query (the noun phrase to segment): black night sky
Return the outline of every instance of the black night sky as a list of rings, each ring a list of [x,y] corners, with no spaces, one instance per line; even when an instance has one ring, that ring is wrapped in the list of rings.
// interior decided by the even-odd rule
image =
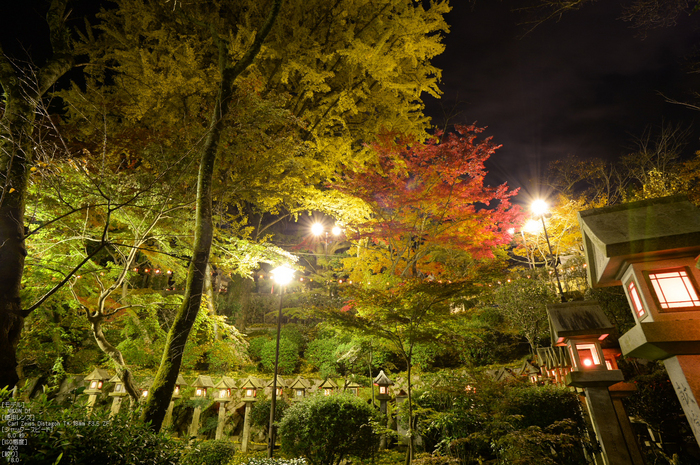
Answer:
[[[621,20],[621,2],[614,0],[594,2],[577,11],[566,13],[560,21],[544,23],[522,38],[526,28],[520,24],[528,18],[512,8],[527,2],[499,1],[452,1],[453,10],[446,18],[452,29],[446,40],[447,50],[435,62],[443,71],[442,100],[426,99],[427,111],[437,125],[444,121],[443,112],[458,113],[449,123],[486,125],[495,142],[503,145],[489,165],[491,183],[507,182],[514,187],[522,187],[522,194],[541,195],[536,186],[552,160],[571,154],[579,156],[612,159],[632,151],[634,138],[641,135],[647,125],[661,126],[662,121],[691,124],[700,117],[699,112],[665,102],[660,93],[680,101],[690,101],[693,89],[700,89],[698,75],[689,73],[688,63],[696,45],[700,45],[700,14],[681,18],[676,27],[651,30],[643,41],[639,37],[640,32]],[[688,146],[689,155],[700,149],[699,132],[695,126],[696,131]]]
[[[700,13],[682,17],[675,27],[651,30],[643,41],[630,24],[619,19],[626,0],[602,0],[590,3],[580,10],[567,13],[557,22],[546,22],[524,37],[526,15],[512,9],[530,4],[536,0],[451,0],[453,9],[446,18],[452,29],[445,39],[446,51],[433,62],[443,70],[442,97],[439,101],[425,95],[426,110],[438,127],[444,124],[443,112],[453,115],[447,122],[488,126],[487,134],[503,146],[490,161],[488,182],[494,184],[506,181],[513,187],[522,187],[522,194],[541,195],[537,187],[552,160],[570,155],[613,159],[632,151],[634,138],[640,136],[647,125],[660,126],[662,122],[693,124],[695,131],[686,150],[689,156],[700,148],[699,112],[665,102],[663,95],[682,101],[692,101],[693,92],[700,89],[700,75],[690,73],[689,65],[700,42]],[[0,33],[9,53],[23,48],[40,61],[47,34],[41,2],[29,1],[4,5],[0,10]],[[73,26],[80,26],[85,12],[94,13],[99,2],[81,0],[75,3],[70,18]]]

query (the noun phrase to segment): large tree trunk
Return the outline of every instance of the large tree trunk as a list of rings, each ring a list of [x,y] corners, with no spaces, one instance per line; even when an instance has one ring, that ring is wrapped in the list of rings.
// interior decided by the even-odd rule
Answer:
[[[0,217],[0,387],[14,387],[18,380],[16,350],[26,314],[21,310],[20,289],[26,253],[25,240],[24,215],[29,173],[33,162],[34,146],[32,138],[35,118],[41,98],[55,82],[73,66],[73,59],[68,46],[68,35],[64,22],[64,12],[67,0],[52,0],[47,16],[54,55],[36,74],[35,80],[29,72],[25,74],[8,59],[0,46],[0,84],[5,97],[4,112],[0,121]]]
[[[233,66],[228,65],[228,53],[226,43],[219,41],[219,64],[221,75],[221,81],[208,133],[203,146],[198,175],[195,234],[192,258],[189,269],[183,304],[176,315],[167,337],[162,359],[151,390],[151,394],[143,410],[142,419],[150,424],[153,431],[159,431],[169,404],[182,361],[185,345],[200,308],[213,234],[212,209],[212,191],[213,173],[220,139],[233,90],[233,85],[237,77],[252,63],[259,52],[263,42],[269,33],[279,12],[282,0],[275,0],[264,25],[258,32],[252,45],[243,57]]]

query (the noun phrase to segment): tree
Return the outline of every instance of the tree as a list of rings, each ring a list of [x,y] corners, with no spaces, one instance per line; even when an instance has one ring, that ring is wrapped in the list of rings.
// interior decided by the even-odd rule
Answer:
[[[2,182],[0,197],[0,296],[0,387],[13,387],[18,380],[16,350],[21,334],[24,319],[29,313],[22,305],[20,297],[21,283],[26,253],[25,209],[29,176],[34,163],[35,125],[38,108],[46,94],[61,76],[73,66],[74,58],[69,45],[69,35],[65,24],[67,0],[52,0],[46,15],[46,21],[49,27],[53,55],[40,67],[34,67],[11,60],[4,49],[5,44],[0,44],[0,85],[3,91],[2,114],[0,121],[0,174]]]
[[[501,284],[494,292],[494,302],[497,306],[497,311],[501,313],[512,329],[524,337],[530,346],[531,353],[535,355],[539,346],[539,340],[547,334],[549,325],[546,308],[547,304],[559,302],[559,300],[548,279],[536,275],[529,277],[521,277]]]
[[[412,394],[412,368],[415,348],[418,343],[440,340],[442,335],[449,332],[448,320],[458,317],[453,311],[456,301],[470,297],[479,292],[478,286],[473,285],[466,281],[443,283],[418,280],[412,280],[392,286],[378,286],[374,288],[354,286],[348,290],[349,304],[341,311],[326,311],[325,315],[335,323],[347,328],[351,328],[367,336],[372,336],[382,339],[401,356],[407,367],[407,387],[409,419],[413,419]],[[407,460],[412,461],[414,457],[415,443],[413,421],[409,421],[408,435],[409,445]]]
[[[386,134],[381,142],[374,145],[378,158],[377,163],[356,174],[348,174],[341,184],[335,184],[336,189],[360,199],[367,205],[371,215],[362,222],[348,224],[347,233],[355,242],[354,257],[345,261],[353,271],[351,278],[355,281],[367,280],[372,274],[381,272],[402,277],[419,277],[448,275],[449,271],[442,264],[452,250],[467,253],[466,259],[492,257],[495,248],[510,241],[509,229],[519,220],[519,209],[511,206],[509,199],[518,191],[509,191],[506,184],[496,187],[484,186],[485,169],[484,162],[499,148],[488,138],[477,142],[478,134],[484,130],[473,126],[460,126],[440,140],[432,139],[423,144],[415,140],[404,140],[394,134]]]
[[[311,465],[339,465],[347,457],[370,458],[379,444],[378,435],[374,432],[372,423],[378,421],[376,413],[371,406],[354,396],[336,394],[329,396],[313,396],[296,403],[287,410],[280,423],[279,434],[283,450],[294,456],[305,456]]]

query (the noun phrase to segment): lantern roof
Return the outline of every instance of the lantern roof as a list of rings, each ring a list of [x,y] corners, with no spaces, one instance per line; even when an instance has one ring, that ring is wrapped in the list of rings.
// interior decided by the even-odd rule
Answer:
[[[590,284],[594,287],[618,285],[627,263],[653,258],[662,258],[668,256],[686,255],[694,257],[700,252],[700,209],[694,206],[686,196],[672,196],[658,199],[652,199],[579,212],[579,221],[584,241],[584,249],[588,265],[587,272]]]
[[[278,375],[277,374],[276,381],[276,385],[279,389],[281,387],[286,389],[287,385],[284,379],[283,379]],[[272,379],[266,383],[266,387],[272,387],[274,379]]]
[[[522,375],[526,375],[535,374],[540,372],[540,370],[534,366],[529,362],[526,360],[527,361],[523,361],[523,363],[520,368],[516,370],[516,373],[522,376]]]
[[[345,380],[345,389],[356,388],[361,388],[364,387],[354,381]]]
[[[383,386],[387,386],[395,384],[386,376],[386,375],[382,369],[375,379],[374,378],[373,382],[374,385]]]
[[[306,389],[310,388],[311,385],[309,381],[299,376],[288,386],[292,389]]]
[[[237,387],[235,382],[232,378],[224,376],[214,387],[216,389],[233,389]]]
[[[326,378],[324,382],[320,385],[319,384],[319,389],[337,389],[338,385],[330,378]]]
[[[92,380],[96,380],[103,381],[108,380],[112,377],[106,370],[99,368],[95,368],[90,374],[85,377],[85,380],[92,381]]]
[[[181,374],[178,374],[175,384],[181,386],[188,386],[188,384],[184,378]]]
[[[211,377],[207,375],[201,375],[197,377],[197,378],[192,384],[192,386],[196,387],[207,388],[212,388],[215,386]]]
[[[611,333],[615,328],[604,313],[596,301],[574,301],[565,303],[551,304],[547,304],[547,311],[549,318],[552,340],[553,344],[558,345],[561,338],[568,339],[572,338],[591,337],[597,338],[602,335]]]
[[[264,387],[260,380],[259,380],[250,376],[244,380],[239,387],[241,388],[239,389],[260,389]]]
[[[108,380],[109,383],[123,383],[119,376],[115,374],[115,375]]]

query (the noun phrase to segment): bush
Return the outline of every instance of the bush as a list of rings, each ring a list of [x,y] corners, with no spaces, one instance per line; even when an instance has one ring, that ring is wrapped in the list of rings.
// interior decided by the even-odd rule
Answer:
[[[250,420],[252,425],[267,429],[269,425],[271,403],[271,399],[263,399],[254,403],[251,412],[251,416]],[[279,422],[284,415],[289,406],[286,400],[278,396],[276,400],[275,411],[275,421]]]
[[[280,338],[280,344],[278,374],[288,374],[294,372],[299,361],[299,350],[297,345],[288,339]],[[275,355],[276,349],[276,340],[270,340],[263,345],[261,353],[261,363],[264,369],[270,372],[274,370]]]
[[[107,420],[103,411],[98,415],[88,415],[84,407],[79,405],[68,407],[58,406],[51,402],[42,400],[18,404],[25,410],[34,415],[35,421],[56,422],[56,426],[39,428],[28,436],[27,444],[19,447],[18,456],[20,463],[41,465],[58,463],[63,464],[96,464],[100,465],[109,464],[136,465],[145,464],[179,464],[182,447],[167,435],[153,433],[149,427],[136,419],[129,417],[126,413]],[[0,409],[3,418],[7,411]],[[3,421],[3,427],[8,425]]]
[[[376,451],[380,438],[374,431],[372,424],[378,421],[377,412],[365,402],[355,396],[343,395],[320,396],[316,395],[305,399],[289,408],[279,426],[279,436],[284,452],[295,456],[304,455],[311,465],[333,465],[350,456],[361,458],[368,458]]]
[[[234,444],[229,440],[210,440],[196,443],[182,455],[182,463],[185,465],[225,465],[229,463],[234,456],[236,451]]]
[[[269,337],[263,336],[253,337],[249,342],[248,353],[251,359],[255,361],[260,361],[261,359],[262,349],[264,345],[270,341]]]

